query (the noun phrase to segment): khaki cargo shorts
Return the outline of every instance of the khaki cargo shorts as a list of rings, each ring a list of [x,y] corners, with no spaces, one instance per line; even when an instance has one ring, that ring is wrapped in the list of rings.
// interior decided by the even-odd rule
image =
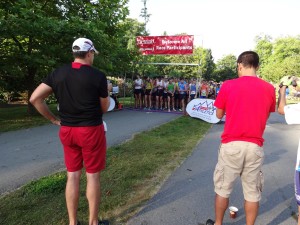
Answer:
[[[233,185],[237,177],[241,177],[242,184],[243,188],[243,192],[245,200],[251,202],[256,202],[260,201],[264,182],[263,175],[261,169],[264,159],[264,155],[263,148],[253,143],[242,141],[235,141],[224,144],[221,144],[219,152],[218,161],[214,173],[214,180],[215,192],[222,197],[229,198],[233,188]]]

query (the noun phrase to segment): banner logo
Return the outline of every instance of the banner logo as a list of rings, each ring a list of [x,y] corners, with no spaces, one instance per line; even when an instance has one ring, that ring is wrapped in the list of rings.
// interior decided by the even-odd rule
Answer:
[[[160,55],[164,54],[168,55],[175,54],[193,54],[193,46],[194,36],[192,35],[183,35],[181,36],[140,36],[136,37],[136,40],[137,46],[140,52],[144,55]]]
[[[214,105],[214,100],[210,99],[193,99],[193,100],[189,102],[186,109],[188,114],[192,117],[198,118],[210,123],[217,123],[221,120],[216,117],[216,108]]]
[[[206,101],[202,103],[201,102],[198,104],[193,106],[192,111],[200,112],[205,114],[212,115],[213,115],[216,109],[217,108],[213,106],[213,102],[208,103],[206,99]]]

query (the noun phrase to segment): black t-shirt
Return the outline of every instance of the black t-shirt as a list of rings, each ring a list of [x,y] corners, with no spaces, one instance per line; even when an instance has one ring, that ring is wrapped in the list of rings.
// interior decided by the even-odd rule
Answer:
[[[102,124],[102,117],[103,113],[101,112],[100,97],[104,98],[108,97],[107,84],[106,76],[100,71],[88,65],[73,62],[59,68],[54,71],[42,82],[51,87],[59,104],[59,114],[61,121],[61,125],[66,126],[94,126]]]

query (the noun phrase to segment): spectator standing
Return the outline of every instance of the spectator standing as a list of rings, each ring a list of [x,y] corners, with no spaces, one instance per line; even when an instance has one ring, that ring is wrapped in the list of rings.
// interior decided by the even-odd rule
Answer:
[[[224,214],[228,206],[229,198],[233,188],[234,181],[240,176],[242,182],[244,197],[244,205],[246,217],[246,225],[254,225],[258,212],[263,183],[263,174],[261,170],[264,158],[263,143],[264,142],[263,135],[268,117],[270,113],[275,111],[275,92],[272,85],[257,77],[256,72],[259,67],[259,58],[258,54],[252,51],[245,51],[237,58],[237,69],[239,78],[224,82],[217,98],[214,104],[217,109],[216,115],[220,120],[226,112],[226,121],[223,133],[221,137],[221,145],[219,151],[218,162],[214,171],[215,201],[215,221],[208,219],[205,225],[221,225],[223,220]]]
[[[72,63],[63,66],[55,70],[38,86],[30,97],[30,101],[40,113],[54,124],[60,126],[59,136],[64,149],[64,157],[67,170],[66,197],[67,208],[69,217],[69,225],[75,225],[80,223],[77,220],[77,211],[79,199],[79,191],[81,172],[84,163],[86,169],[87,183],[86,194],[89,205],[89,225],[109,224],[102,221],[98,221],[98,215],[100,200],[100,172],[105,168],[106,148],[106,140],[102,116],[107,110],[109,106],[109,96],[106,76],[98,70],[92,67],[94,59],[94,55],[98,53],[91,40],[84,38],[80,38],[75,40],[72,46],[73,55],[75,59]],[[45,98],[54,93],[59,105],[59,113],[60,119],[56,118],[51,112],[45,102]]]

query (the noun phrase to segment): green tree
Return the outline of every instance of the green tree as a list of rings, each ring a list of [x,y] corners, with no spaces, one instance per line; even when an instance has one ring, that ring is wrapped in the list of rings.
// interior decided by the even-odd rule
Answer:
[[[126,8],[127,0],[101,0],[97,1],[65,0],[42,1],[34,0],[21,0],[17,1],[3,0],[0,4],[0,55],[2,62],[0,65],[0,79],[3,84],[5,89],[9,91],[27,91],[29,97],[37,84],[44,77],[54,68],[60,64],[68,62],[72,59],[71,53],[71,44],[76,38],[81,36],[91,38],[94,42],[95,46],[100,50],[101,56],[95,58],[95,66],[99,67],[106,71],[113,70],[113,66],[118,66],[118,63],[112,64],[111,61],[112,52],[119,50],[117,43],[118,39],[113,37],[118,36],[119,29],[118,25],[120,21],[124,21],[128,13],[128,9]],[[32,108],[29,103],[29,112],[32,112]]]
[[[213,79],[218,82],[223,81],[230,79],[236,78],[237,77],[236,66],[236,62],[237,60],[235,56],[231,54],[225,56],[219,60],[218,61],[216,65],[216,68],[214,72]]]
[[[255,50],[258,54],[260,58],[260,65],[261,67],[265,66],[268,62],[270,57],[271,57],[273,49],[272,39],[270,36],[264,35],[266,36],[257,36],[255,39],[255,41],[256,45]]]
[[[202,54],[201,62],[202,74],[202,78],[206,79],[207,80],[212,80],[213,78],[213,72],[215,68],[214,58],[213,60],[213,58],[211,49],[203,49]]]
[[[282,76],[287,75],[294,75],[299,76],[300,72],[299,62],[300,56],[300,37],[298,36],[296,37],[288,37],[280,38],[276,39],[272,45],[272,52],[268,59],[269,60],[264,60],[259,71],[262,78],[269,81],[278,82]],[[261,49],[260,46],[257,46],[256,49]]]

